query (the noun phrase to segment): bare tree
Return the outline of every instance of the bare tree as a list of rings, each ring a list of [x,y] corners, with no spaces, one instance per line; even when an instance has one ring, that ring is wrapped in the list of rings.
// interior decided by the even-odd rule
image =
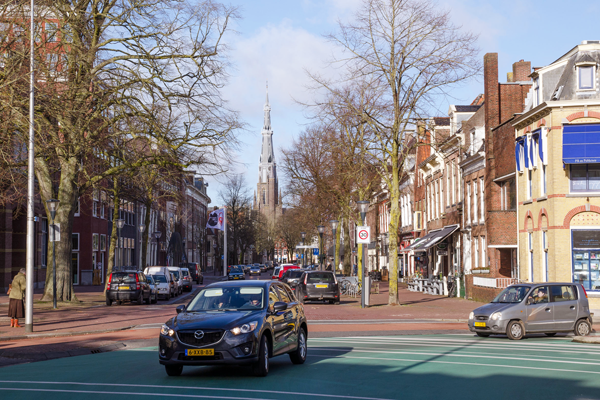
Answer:
[[[39,67],[36,85],[36,143],[35,170],[42,202],[52,198],[60,199],[60,206],[55,219],[64,234],[56,249],[58,271],[57,292],[59,301],[72,293],[72,282],[68,276],[71,254],[71,236],[75,206],[79,197],[103,180],[146,165],[164,166],[173,164],[182,169],[193,164],[214,171],[228,164],[221,162],[235,143],[235,132],[240,126],[236,113],[229,110],[219,94],[226,81],[228,64],[224,54],[223,38],[232,19],[237,17],[236,10],[212,1],[154,0],[125,1],[103,0],[52,0],[38,6],[39,30],[35,56]],[[23,40],[29,4],[26,0],[2,0],[0,4],[0,19],[7,21],[0,28],[5,43],[10,40],[11,63],[4,66],[0,79],[0,132],[11,136],[2,139],[26,144],[28,125],[27,102],[28,76],[22,72],[28,69],[29,51]],[[132,163],[120,162],[128,157],[115,157],[115,153],[142,152],[145,157],[131,157]],[[0,159],[6,169],[22,168],[22,163],[10,162],[4,153]],[[47,274],[44,299],[52,293],[52,273]]]
[[[376,138],[375,154],[381,162],[380,175],[389,191],[391,208],[389,232],[390,246],[390,286],[388,304],[398,305],[397,279],[398,269],[397,251],[400,213],[399,204],[399,178],[412,143],[416,143],[413,136],[406,134],[420,119],[427,115],[433,104],[457,84],[477,75],[480,70],[475,44],[476,36],[462,32],[460,28],[452,24],[449,13],[440,9],[438,5],[428,0],[365,0],[361,8],[356,14],[353,22],[339,24],[339,32],[328,38],[343,50],[343,56],[333,61],[344,66],[346,73],[342,78],[344,82],[360,80],[367,83],[377,95],[379,107],[376,113],[361,108],[350,98],[342,103],[353,113],[362,117],[369,126]],[[315,74],[310,75],[319,86],[328,90],[340,99],[347,98],[339,84]]]
[[[249,245],[242,246],[242,233],[247,233],[245,230],[252,213],[251,208],[251,198],[242,175],[232,175],[227,177],[225,184],[219,195],[223,203],[227,208],[227,225],[232,234],[227,240],[233,242],[233,247],[228,250],[233,251],[235,256],[235,261],[241,263],[240,257],[243,256],[242,247],[246,248]]]

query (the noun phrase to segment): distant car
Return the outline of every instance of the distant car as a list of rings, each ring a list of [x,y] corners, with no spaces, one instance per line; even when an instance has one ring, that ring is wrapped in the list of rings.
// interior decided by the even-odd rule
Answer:
[[[147,275],[146,278],[147,279],[151,289],[151,303],[154,304],[158,302],[158,296],[159,296],[158,292],[159,286],[158,284],[151,275]]]
[[[113,301],[120,305],[122,301],[135,301],[140,306],[145,300],[147,304],[151,304],[151,288],[144,274],[140,271],[120,271],[118,272],[113,272],[109,275],[106,288],[106,305],[111,306]]]
[[[340,288],[336,277],[333,272],[327,271],[305,271],[300,278],[296,287],[296,295],[300,302],[303,302],[311,300],[325,300],[333,304],[340,304]]]
[[[278,279],[279,277],[279,272],[281,267],[275,267],[273,271],[273,273],[271,277],[271,279]]]
[[[267,266],[265,264],[261,264],[260,267],[261,272],[266,272],[267,270]]]
[[[292,364],[303,364],[306,359],[308,326],[303,306],[297,302],[288,287],[280,282],[251,280],[243,282],[219,282],[209,285],[198,293],[188,305],[177,306],[177,316],[169,320],[161,327],[159,339],[158,354],[159,363],[165,366],[166,373],[170,376],[180,376],[184,366],[243,364],[252,366],[255,376],[267,376],[270,366],[270,358],[288,353]]]
[[[250,269],[249,273],[251,276],[254,275],[260,275],[261,273],[261,271],[259,267],[253,265]]]
[[[160,275],[164,276],[169,288],[169,298],[176,296],[176,286],[174,281],[173,283],[173,276],[168,267],[164,266],[151,266],[144,269],[144,273],[147,277],[147,275]]]
[[[179,265],[182,269],[184,267],[188,268],[193,281],[195,281],[197,285],[198,284],[203,284],[203,273],[202,273],[200,265],[197,263],[182,263]]]
[[[180,268],[182,276],[183,284],[183,290],[190,292],[191,291],[193,286],[192,284],[192,280],[191,275],[188,269],[189,268]]]
[[[251,265],[244,265],[243,268],[244,273],[249,273],[251,269]]]
[[[152,275],[153,278],[158,287],[158,296],[163,298],[166,300],[170,300],[172,291],[170,283],[165,275],[160,275],[156,274],[158,275]]]
[[[245,275],[241,267],[237,266],[232,266],[229,271],[228,276],[228,280],[243,280],[245,279]]]
[[[176,295],[182,294],[183,290],[184,283],[183,279],[183,276],[179,267],[173,267],[169,266],[171,267],[167,267],[174,277],[174,279],[177,284],[176,291]]]
[[[281,280],[282,282],[288,284],[295,292],[297,286],[299,282],[299,280],[305,271],[301,269],[288,269],[283,275]]]
[[[470,313],[468,323],[469,330],[482,337],[487,337],[493,334],[506,334],[510,340],[520,340],[528,333],[543,333],[550,337],[559,332],[573,332],[578,336],[587,336],[592,330],[592,316],[589,309],[589,304],[586,291],[581,284],[567,282],[565,283],[528,283],[512,285],[500,292],[492,302],[476,309]]]
[[[289,270],[292,269],[300,269],[300,267],[294,264],[283,264],[280,268],[278,274],[278,276],[274,279],[278,279],[281,280],[284,273]]]

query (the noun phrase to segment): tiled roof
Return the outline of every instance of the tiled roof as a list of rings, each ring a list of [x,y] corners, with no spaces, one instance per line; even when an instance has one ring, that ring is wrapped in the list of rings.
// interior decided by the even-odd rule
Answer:
[[[456,105],[456,111],[459,112],[475,112],[482,106],[480,105]]]
[[[450,118],[448,117],[434,117],[434,122],[436,126],[445,126],[443,125],[449,126],[450,124]]]

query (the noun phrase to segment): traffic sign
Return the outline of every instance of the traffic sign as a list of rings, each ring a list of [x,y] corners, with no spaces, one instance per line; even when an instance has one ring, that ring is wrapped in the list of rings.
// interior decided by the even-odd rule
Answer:
[[[368,226],[361,226],[357,227],[357,243],[370,243],[371,239],[370,238],[370,227]]]
[[[319,250],[318,248],[314,248],[313,251],[313,255],[319,255]]]

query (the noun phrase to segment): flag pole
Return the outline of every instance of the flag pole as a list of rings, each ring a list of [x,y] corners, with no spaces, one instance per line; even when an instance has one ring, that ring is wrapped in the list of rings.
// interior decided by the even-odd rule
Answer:
[[[227,276],[227,247],[227,208],[225,205],[224,210],[224,223],[223,227],[224,231],[224,256],[223,254],[224,264],[223,266],[224,270],[224,276]]]

